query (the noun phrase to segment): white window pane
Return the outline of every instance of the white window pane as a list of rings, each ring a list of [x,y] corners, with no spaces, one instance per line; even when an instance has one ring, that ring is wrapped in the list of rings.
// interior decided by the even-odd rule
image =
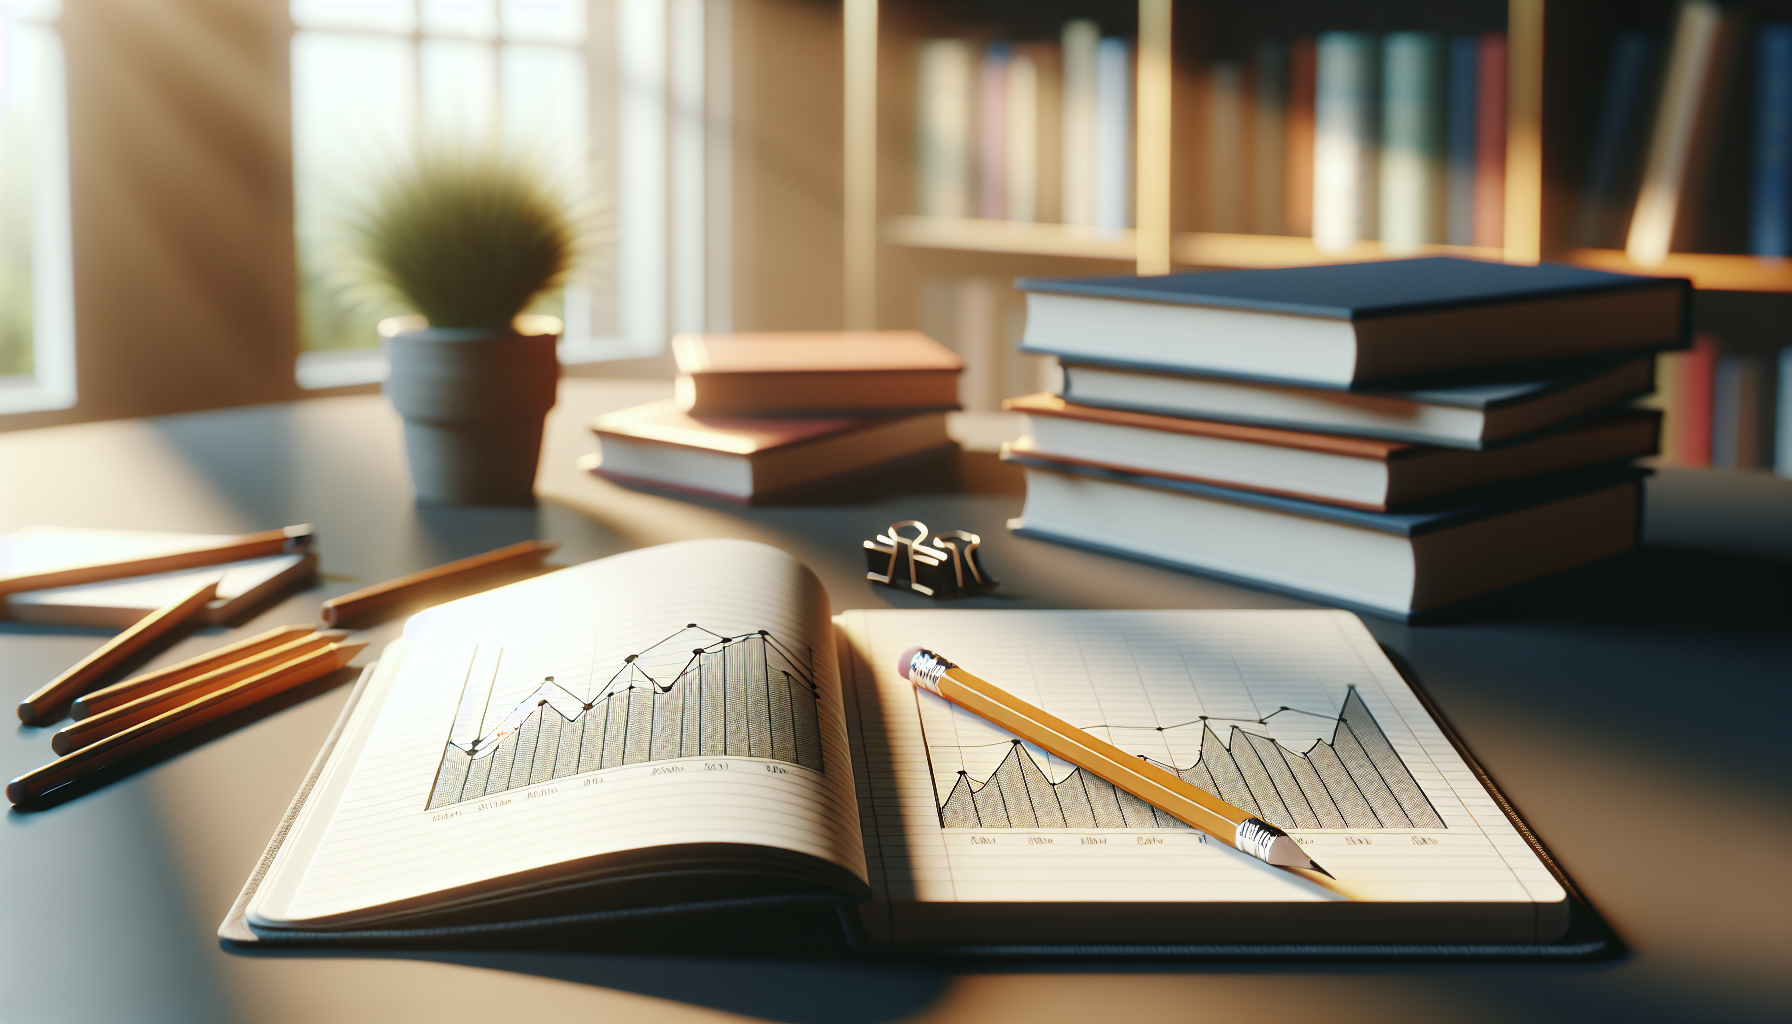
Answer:
[[[416,26],[412,0],[292,0],[290,10],[292,21],[299,29],[328,29],[404,33],[411,33]]]
[[[586,3],[582,0],[501,0],[504,37],[508,40],[556,43],[581,46],[587,38]]]
[[[458,37],[487,40],[495,38],[497,31],[497,18],[493,0],[421,0],[421,27],[425,35]]]
[[[69,407],[75,401],[72,272],[68,194],[68,171],[62,57],[59,37],[45,22],[59,13],[56,3],[0,1],[0,412]]]
[[[306,349],[376,346],[373,326],[380,315],[399,311],[361,309],[336,275],[340,266],[341,223],[348,203],[373,173],[407,151],[414,129],[416,73],[411,42],[405,38],[308,32],[294,36],[292,54],[296,226],[300,267],[302,336]]]
[[[589,128],[588,95],[583,56],[578,51],[554,47],[515,45],[502,48],[503,133],[506,145],[541,160],[554,178],[576,193],[583,193],[588,186]]]
[[[483,42],[427,40],[421,46],[423,121],[426,138],[474,143],[489,137],[494,125],[496,82],[496,58],[493,47]]]

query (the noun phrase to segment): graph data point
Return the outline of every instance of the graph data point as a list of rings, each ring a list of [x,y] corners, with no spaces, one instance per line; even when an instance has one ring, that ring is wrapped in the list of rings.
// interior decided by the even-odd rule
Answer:
[[[633,654],[626,656],[624,660],[625,664],[634,662],[640,656],[637,654]]]
[[[687,623],[686,628],[699,628],[696,623]]]

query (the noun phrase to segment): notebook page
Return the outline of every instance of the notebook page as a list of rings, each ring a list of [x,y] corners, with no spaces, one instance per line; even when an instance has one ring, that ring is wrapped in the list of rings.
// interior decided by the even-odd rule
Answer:
[[[365,700],[374,710],[348,734],[249,913],[256,925],[289,926],[591,855],[677,843],[755,843],[810,854],[864,876],[863,852],[852,788],[826,594],[807,568],[779,550],[743,540],[690,541],[616,555],[432,609],[413,618]]]
[[[880,899],[934,903],[1089,901],[1327,901],[1342,897],[1238,853],[932,694],[920,691],[896,673],[899,654],[916,644],[1129,752],[1150,758],[1198,786],[1283,827],[1336,878],[1350,899],[1413,902],[1560,903],[1566,895],[1483,788],[1355,615],[1339,611],[875,611],[847,611],[838,618],[854,655],[843,671],[863,707],[881,710],[882,729],[868,729],[861,791],[874,890]]]

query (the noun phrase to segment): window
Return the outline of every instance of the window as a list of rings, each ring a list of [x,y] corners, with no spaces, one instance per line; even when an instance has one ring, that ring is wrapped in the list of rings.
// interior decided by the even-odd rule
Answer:
[[[565,320],[560,358],[572,363],[650,355],[662,350],[669,328],[700,330],[715,325],[718,309],[706,308],[705,199],[726,167],[717,161],[714,104],[705,104],[704,36],[725,16],[725,4],[698,0],[292,0],[293,134],[302,349],[298,379],[309,388],[380,380],[385,368],[377,353],[376,322],[399,311],[345,290],[338,276],[341,220],[359,182],[421,138],[498,141],[542,161],[567,190],[568,201],[598,208],[608,236],[578,279],[535,307]]]
[[[60,41],[53,26],[61,7],[52,0],[0,0],[0,413],[66,408],[75,404],[73,302],[64,79]]]

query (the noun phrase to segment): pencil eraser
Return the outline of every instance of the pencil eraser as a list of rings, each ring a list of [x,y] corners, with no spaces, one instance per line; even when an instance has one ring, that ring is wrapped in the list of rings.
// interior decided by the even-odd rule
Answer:
[[[910,668],[914,657],[924,649],[917,645],[905,650],[900,657],[898,664],[898,671],[904,680],[909,679]]]

